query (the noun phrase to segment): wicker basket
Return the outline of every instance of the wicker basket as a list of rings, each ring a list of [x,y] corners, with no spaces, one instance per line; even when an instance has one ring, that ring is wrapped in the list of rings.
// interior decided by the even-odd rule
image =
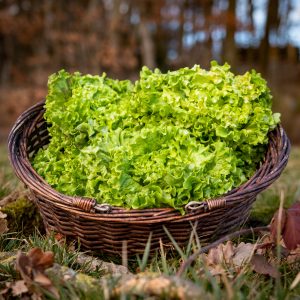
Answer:
[[[100,205],[93,199],[63,195],[52,188],[36,172],[31,165],[29,159],[42,147],[48,144],[49,140],[47,125],[43,117],[44,111],[44,101],[30,108],[19,117],[9,136],[9,151],[11,163],[17,175],[31,191],[34,199],[38,206],[47,230],[58,232],[73,239],[79,239],[82,247],[98,252],[113,253],[121,253],[125,241],[127,241],[127,250],[129,254],[142,253],[149,237],[152,232],[151,250],[158,248],[161,240],[164,245],[170,245],[170,241],[163,226],[165,226],[179,245],[184,246],[190,238],[191,231],[196,232],[202,243],[207,243],[234,230],[245,222],[248,218],[251,206],[259,192],[268,187],[272,182],[278,178],[287,163],[290,149],[290,143],[283,128],[279,126],[269,134],[269,143],[267,152],[264,160],[254,175],[244,184],[221,197],[203,202],[190,202],[186,207],[187,213],[183,216],[173,209],[169,208],[134,210],[127,210],[106,205]]]

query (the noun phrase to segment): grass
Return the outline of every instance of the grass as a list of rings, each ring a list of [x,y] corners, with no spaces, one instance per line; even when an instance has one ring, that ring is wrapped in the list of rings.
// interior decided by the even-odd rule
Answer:
[[[226,276],[214,277],[204,266],[203,262],[200,257],[187,271],[183,277],[198,285],[207,295],[207,299],[253,299],[299,299],[300,291],[299,285],[293,290],[289,289],[293,280],[300,269],[300,263],[289,264],[284,260],[275,260],[281,273],[281,278],[276,280],[267,276],[254,273],[249,266],[239,272],[228,268]],[[101,270],[91,270],[89,264],[81,265],[76,262],[80,251],[64,242],[57,242],[53,236],[46,236],[36,231],[27,236],[22,232],[11,232],[0,236],[0,252],[15,252],[20,249],[25,252],[34,247],[39,247],[44,250],[54,251],[56,263],[71,268],[79,273],[85,274],[95,279],[98,283],[88,289],[75,282],[64,282],[57,278],[53,278],[55,285],[59,291],[61,299],[104,299],[105,290],[109,287],[99,286],[99,278],[103,275]],[[279,208],[280,194],[284,194],[285,201],[284,205],[287,207],[300,198],[300,148],[293,148],[288,165],[280,178],[268,189],[258,196],[252,211],[249,222],[253,225],[269,223],[274,212]],[[146,247],[144,255],[139,258],[128,261],[128,266],[132,272],[146,272],[146,274],[158,274],[173,276],[178,269],[182,260],[199,248],[199,241],[191,239],[189,245],[184,249],[178,248],[173,240],[175,252],[166,254],[163,247],[153,256],[149,257],[149,247]],[[6,149],[5,145],[0,145],[0,200],[10,195],[16,198],[22,198],[24,194],[24,189],[22,185],[14,175],[8,162]],[[12,265],[0,262],[0,291],[5,282],[15,280],[19,276]],[[126,294],[123,299],[144,299],[145,295],[140,294],[137,298]],[[113,280],[109,282],[110,288],[114,287],[118,282]],[[247,240],[254,243],[257,239],[253,237]],[[45,299],[51,299],[50,295],[45,295]]]
[[[191,266],[183,277],[194,283],[208,295],[208,299],[297,299],[300,294],[300,286],[291,291],[289,287],[299,271],[300,267],[300,263],[288,264],[283,260],[278,267],[281,274],[281,278],[277,280],[264,275],[260,275],[253,272],[248,265],[240,272],[228,267],[226,276],[216,277],[211,276],[209,272],[204,266],[202,259],[200,257],[192,267]],[[12,234],[3,235],[0,239],[0,252],[5,251],[14,251],[18,250],[27,251],[33,247],[39,247],[46,251],[52,251],[55,255],[55,261],[60,264],[71,268],[76,271],[90,276],[90,282],[98,292],[92,289],[87,289],[85,285],[81,282],[63,281],[58,274],[52,277],[55,286],[59,291],[61,299],[76,299],[75,295],[81,299],[103,299],[104,291],[105,287],[99,285],[99,279],[102,275],[101,270],[98,272],[92,272],[89,265],[79,265],[76,261],[79,254],[78,249],[70,251],[70,246],[65,243],[59,243],[52,237],[48,238],[37,233],[27,238],[19,238]],[[147,249],[142,259],[137,261],[140,271],[147,272],[144,274],[157,274],[173,276],[180,265],[181,255],[188,256],[188,254],[197,248],[197,243],[193,241],[189,249],[180,249],[179,253],[175,253],[167,258],[160,250],[153,257],[149,258]],[[18,275],[11,264],[0,264],[0,286],[5,281],[10,281],[18,279]],[[112,279],[108,282],[111,289],[117,285],[117,280]],[[141,298],[136,299],[144,299],[142,294],[140,294]],[[46,299],[51,299],[51,297],[46,297]]]

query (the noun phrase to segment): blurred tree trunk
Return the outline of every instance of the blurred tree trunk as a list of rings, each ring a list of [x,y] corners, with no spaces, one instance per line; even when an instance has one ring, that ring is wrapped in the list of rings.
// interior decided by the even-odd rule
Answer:
[[[252,32],[254,31],[254,27],[253,12],[253,0],[248,0],[249,9],[250,23],[251,30]],[[255,57],[256,49],[252,46],[250,46],[248,50],[248,57],[249,61],[253,62],[255,61]]]
[[[154,49],[154,45],[151,34],[148,28],[146,23],[141,19],[141,21],[139,25],[139,32],[141,40],[142,58],[142,63],[147,66],[151,69],[155,68],[156,64],[155,65],[155,60],[154,53],[155,53]]]
[[[182,0],[180,4],[179,22],[179,26],[178,37],[179,39],[178,56],[181,57],[184,55],[184,47],[183,43],[184,35],[185,15],[185,12],[188,6],[188,4],[187,0]]]
[[[207,41],[203,43],[203,45],[201,51],[202,52],[201,55],[205,57],[204,62],[206,61],[209,62],[212,58],[212,39],[211,32],[210,21],[207,19],[211,16],[212,12],[213,0],[206,0],[205,2],[204,0],[202,5],[205,18],[205,24],[206,32],[208,35]],[[207,63],[203,65],[205,67],[209,67],[209,63]],[[205,54],[203,55],[202,53],[203,53]]]
[[[113,9],[111,21],[111,37],[112,45],[114,49],[118,49],[119,47],[119,39],[118,35],[120,20],[120,0],[114,0],[113,3]]]
[[[267,12],[267,17],[264,37],[261,42],[259,57],[260,65],[262,69],[263,72],[266,73],[268,68],[270,51],[270,46],[269,41],[270,33],[272,29],[276,29],[277,30],[279,23],[278,11],[279,5],[279,0],[269,0],[268,2],[267,9],[266,14]]]
[[[99,27],[100,29],[102,24],[107,24],[106,14],[101,13],[101,20],[99,17],[95,12],[99,11],[103,12],[105,10],[104,5],[102,0],[90,0],[89,4],[87,7],[87,11],[85,15],[85,20],[84,25],[87,37],[91,37],[92,35],[101,36],[101,32],[99,32]],[[97,44],[91,45],[87,43],[81,43],[80,48],[81,46],[82,60],[82,65],[85,66],[87,72],[93,73],[97,74],[101,72],[100,64],[96,63],[90,64],[90,57],[89,53],[93,48],[94,53],[98,53]],[[112,38],[115,39],[115,31]],[[95,20],[95,14],[98,18]],[[104,35],[102,35],[102,38],[105,39]],[[115,46],[118,47],[117,43]]]
[[[224,57],[224,61],[227,61],[232,67],[236,66],[236,55],[235,34],[236,28],[235,21],[236,17],[235,16],[235,11],[236,1],[234,0],[229,0],[229,4],[227,13],[226,28],[226,37],[224,43],[224,51],[223,49]]]
[[[160,4],[156,6],[156,12],[155,14],[157,22],[156,23],[157,28],[154,36],[154,40],[153,42],[155,46],[155,63],[156,67],[158,65],[163,71],[167,66],[167,50],[168,46],[166,43],[166,39],[167,41],[168,37],[164,28],[163,29],[163,24],[164,20],[163,20],[161,11],[164,4],[164,1],[160,1]]]
[[[138,26],[138,30],[141,41],[141,48],[142,64],[150,68],[150,69],[154,69],[156,67],[155,54],[155,50],[154,41],[148,25],[148,20],[147,16],[151,13],[153,3],[150,2],[152,1],[146,1],[142,3],[141,3],[139,8],[140,14],[140,22]]]

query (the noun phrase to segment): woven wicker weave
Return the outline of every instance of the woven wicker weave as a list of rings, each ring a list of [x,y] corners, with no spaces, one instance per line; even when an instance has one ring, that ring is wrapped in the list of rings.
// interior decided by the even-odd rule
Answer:
[[[115,253],[122,253],[123,241],[127,240],[127,250],[129,254],[139,253],[143,252],[150,233],[152,232],[152,250],[158,248],[161,240],[164,245],[170,245],[170,241],[164,229],[166,227],[178,244],[182,246],[186,244],[192,231],[197,233],[202,243],[207,243],[235,229],[245,222],[249,214],[251,206],[259,192],[268,187],[274,180],[278,178],[287,163],[290,147],[290,143],[282,127],[279,126],[269,134],[269,144],[265,158],[254,175],[244,184],[221,197],[203,202],[190,202],[186,207],[187,213],[183,216],[173,209],[169,208],[134,210],[128,210],[96,204],[95,200],[86,198],[66,196],[51,188],[35,171],[32,167],[29,159],[42,147],[48,144],[49,140],[47,125],[43,117],[44,109],[44,101],[29,109],[20,116],[12,130],[9,137],[9,150],[11,163],[17,175],[31,191],[34,199],[38,206],[47,230],[57,232],[74,239],[79,239],[82,247],[98,252]]]

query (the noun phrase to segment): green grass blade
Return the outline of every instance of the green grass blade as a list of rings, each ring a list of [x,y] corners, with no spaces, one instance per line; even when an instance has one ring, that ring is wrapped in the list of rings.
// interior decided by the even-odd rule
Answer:
[[[181,257],[182,259],[186,259],[187,258],[186,256],[175,240],[172,236],[168,230],[165,226],[163,226],[164,230],[168,236],[175,248]]]
[[[150,254],[151,242],[152,236],[152,232],[151,232],[148,238],[147,244],[146,244],[144,253],[143,254],[142,261],[140,263],[140,270],[143,272],[145,270],[148,260]]]

